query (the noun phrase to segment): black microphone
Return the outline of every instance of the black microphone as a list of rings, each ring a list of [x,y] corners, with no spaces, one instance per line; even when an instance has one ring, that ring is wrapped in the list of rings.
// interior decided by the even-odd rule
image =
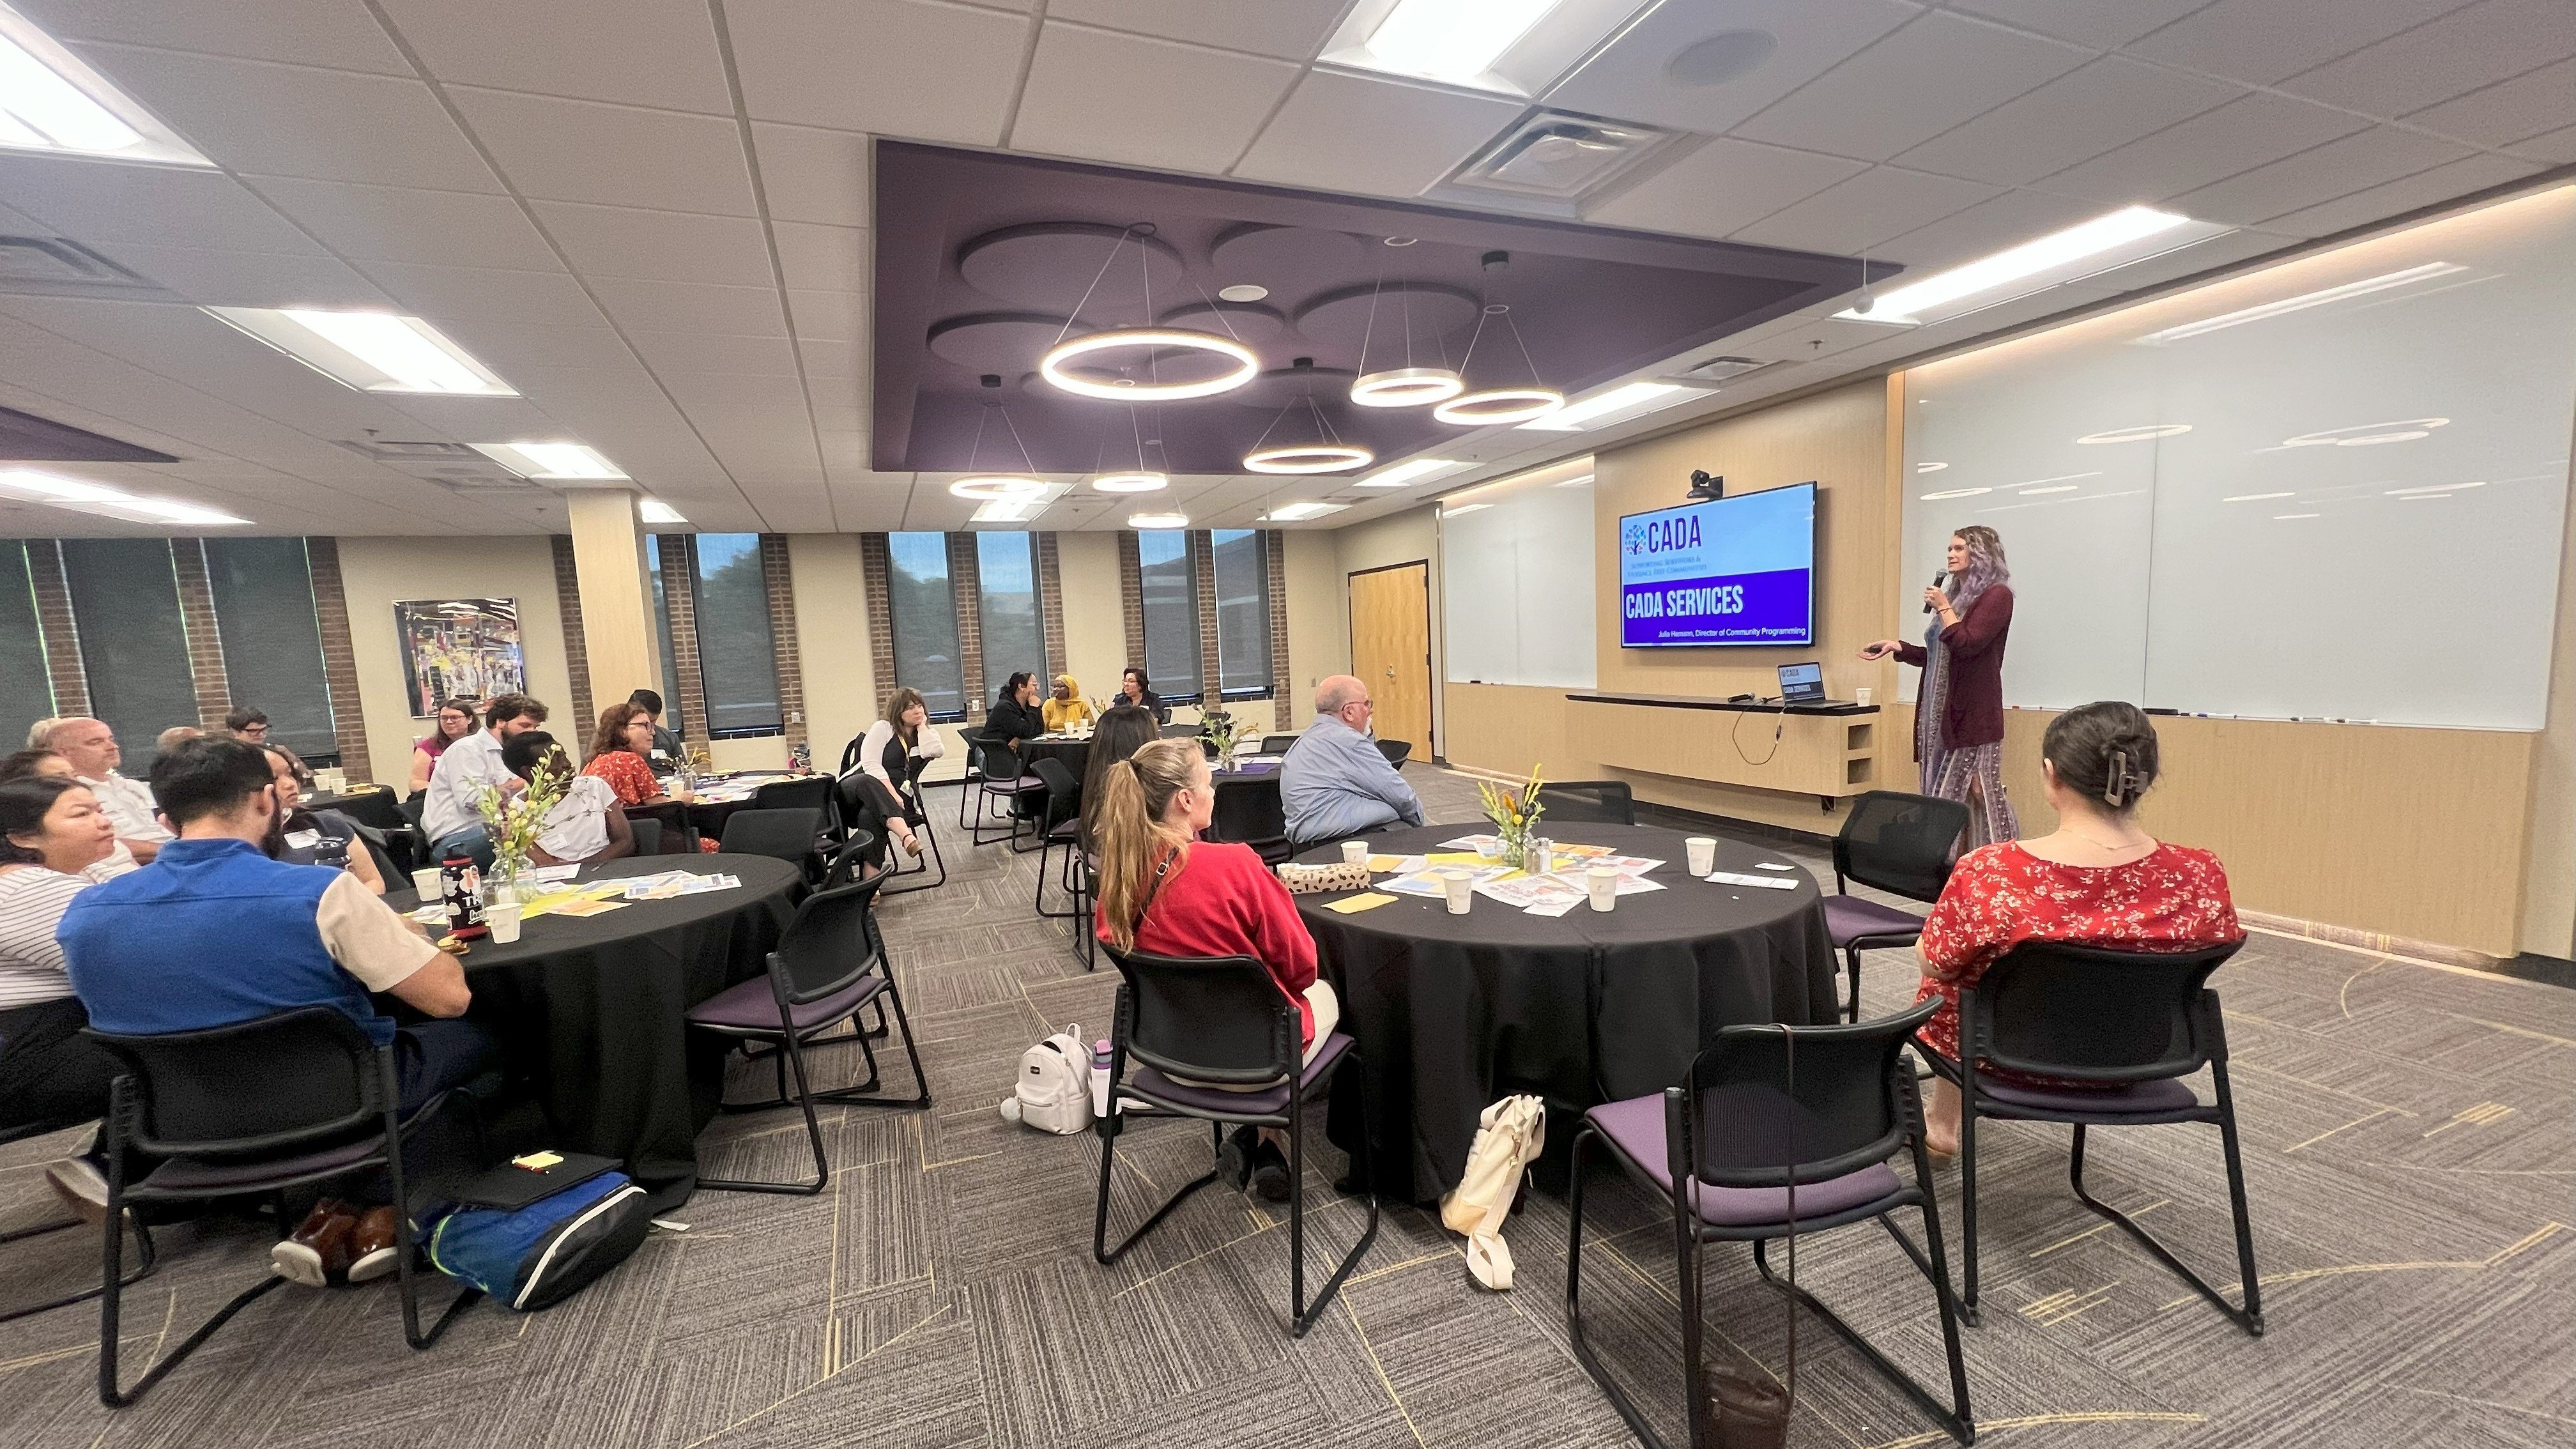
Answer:
[[[1949,575],[1946,569],[1937,570],[1930,587],[1941,588]],[[1922,612],[1928,615],[1934,611],[1933,605],[1928,601],[1924,604]]]

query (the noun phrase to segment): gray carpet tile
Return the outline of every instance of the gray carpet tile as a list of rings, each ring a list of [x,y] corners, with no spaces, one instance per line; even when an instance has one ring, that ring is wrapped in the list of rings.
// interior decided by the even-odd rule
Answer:
[[[946,816],[947,885],[887,902],[882,918],[938,1106],[920,1114],[835,1106],[821,1114],[833,1180],[815,1199],[703,1193],[617,1271],[561,1307],[533,1316],[478,1306],[429,1354],[405,1350],[390,1288],[276,1291],[245,1312],[137,1409],[110,1414],[95,1403],[96,1310],[84,1306],[0,1326],[0,1442],[29,1449],[338,1444],[642,1449],[853,1444],[913,1449],[1619,1445],[1630,1437],[1572,1357],[1563,1316],[1567,1203],[1542,1193],[1508,1225],[1520,1286],[1497,1296],[1468,1283],[1458,1240],[1420,1208],[1388,1206],[1374,1250],[1307,1339],[1290,1340],[1285,1210],[1209,1187],[1113,1268],[1090,1260],[1097,1144],[1006,1125],[994,1111],[1027,1044],[1061,1026],[1107,1034],[1115,973],[1083,971],[1071,922],[1034,915],[1035,856],[968,846]],[[2558,989],[2259,933],[2221,974],[2271,1333],[2249,1341],[2068,1193],[2062,1129],[1993,1123],[1981,1137],[1983,1326],[1963,1332],[1982,1435],[2047,1446],[2559,1445],[2576,1423],[2576,1352],[2563,1328],[2576,1301],[2575,997]],[[1604,1171],[1589,1188],[1583,1281],[1588,1337],[1665,1433],[1683,1432],[1673,1252],[1659,1202]],[[2087,1181],[2223,1284],[2236,1277],[2215,1133],[2171,1125],[2094,1134]],[[1801,1239],[1798,1277],[1911,1369],[1937,1384],[1945,1370],[1929,1286],[1879,1230],[1861,1225]],[[263,1229],[244,1218],[164,1229],[165,1267],[128,1296],[122,1341],[132,1369],[265,1269]],[[1946,1440],[1812,1317],[1798,1325],[1798,1446],[1874,1449]],[[1708,1252],[1706,1320],[1713,1359],[1783,1371],[1789,1325],[1742,1247]],[[1129,1226],[1210,1160],[1204,1127],[1146,1121],[1121,1138],[1111,1220]],[[795,1178],[811,1169],[801,1121],[777,1111],[722,1115],[700,1142],[709,1172]],[[0,1247],[5,1294],[29,1298],[89,1281],[97,1240],[71,1231]],[[1362,1204],[1331,1191],[1346,1162],[1319,1141],[1309,1161],[1309,1284],[1319,1284],[1362,1227]],[[0,1149],[0,1228],[51,1215],[41,1165],[80,1142],[70,1133]],[[1873,1012],[1911,1000],[1912,958],[1889,950],[1867,958],[1863,998]],[[1408,767],[1435,820],[1474,820],[1473,783],[1421,765]],[[860,1081],[863,1055],[846,1041],[813,1054],[818,1087]],[[1936,1181],[1955,1273],[1960,1228],[1955,1167]],[[737,1064],[729,1090],[746,1100],[773,1089],[770,1067]],[[1829,881],[1829,858],[1813,845],[1765,843]],[[878,1044],[889,1082],[910,1090],[903,1052]]]

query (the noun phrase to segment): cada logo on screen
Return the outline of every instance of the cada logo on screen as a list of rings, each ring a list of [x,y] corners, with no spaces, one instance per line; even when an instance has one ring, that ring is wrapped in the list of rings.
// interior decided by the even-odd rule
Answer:
[[[1815,485],[1810,482],[1622,518],[1620,534],[1621,645],[1628,648],[1811,644]]]
[[[1701,521],[1696,514],[1664,519],[1628,519],[1624,531],[1626,551],[1630,556],[1648,556],[1678,550],[1696,550],[1702,548]]]

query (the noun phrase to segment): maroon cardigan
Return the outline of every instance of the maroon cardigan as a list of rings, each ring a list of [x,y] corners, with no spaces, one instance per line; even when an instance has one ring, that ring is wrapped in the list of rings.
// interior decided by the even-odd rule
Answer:
[[[1939,738],[1944,749],[1955,750],[2001,741],[2004,737],[2001,669],[2015,600],[2009,586],[1998,584],[1979,594],[1957,622],[1944,628],[1939,636],[1948,649],[1950,672]],[[1925,646],[1899,642],[1897,656],[1901,663],[1922,667],[1928,663]],[[1915,758],[1920,759],[1920,737],[1918,733]]]

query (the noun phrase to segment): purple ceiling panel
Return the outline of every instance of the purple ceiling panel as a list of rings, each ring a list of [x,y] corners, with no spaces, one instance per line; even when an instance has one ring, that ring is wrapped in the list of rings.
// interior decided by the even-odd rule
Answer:
[[[883,471],[1023,470],[1080,474],[1144,461],[1175,474],[1232,474],[1267,433],[1273,443],[1315,441],[1321,427],[1392,462],[1470,430],[1437,422],[1428,408],[1364,409],[1347,401],[1348,380],[1363,369],[1465,364],[1470,388],[1543,383],[1571,394],[1860,285],[1862,264],[1847,258],[882,140],[875,153],[874,466]],[[1257,353],[1265,372],[1254,384],[1215,397],[1137,406],[1067,394],[1037,376],[1038,358],[1061,337],[1150,324],[1230,335]],[[1201,353],[1102,353],[1091,375],[1180,380],[1233,365]],[[1220,301],[1223,287],[1264,287],[1258,302]]]

